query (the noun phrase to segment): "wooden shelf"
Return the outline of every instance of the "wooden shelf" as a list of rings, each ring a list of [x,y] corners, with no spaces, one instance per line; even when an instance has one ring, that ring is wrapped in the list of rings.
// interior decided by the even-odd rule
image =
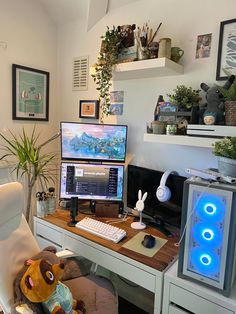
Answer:
[[[164,76],[168,76],[179,75],[184,73],[183,66],[167,58],[157,58],[153,59],[150,59],[131,62],[121,63],[116,65],[113,75],[113,80],[125,80],[143,78],[157,77]]]
[[[219,140],[219,139],[204,137],[185,136],[183,135],[168,135],[162,134],[164,135],[155,134],[151,134],[145,133],[144,136],[144,142],[162,143],[167,144],[171,144],[187,146],[198,147],[209,148],[213,148],[212,145],[215,141]]]

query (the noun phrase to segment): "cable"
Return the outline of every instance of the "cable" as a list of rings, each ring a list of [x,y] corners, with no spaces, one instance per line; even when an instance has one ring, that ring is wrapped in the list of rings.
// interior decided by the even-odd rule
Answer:
[[[106,223],[111,224],[116,223],[120,223],[125,221],[129,218],[127,218],[128,214],[128,212],[126,212],[123,218],[119,219],[111,220],[106,221]]]

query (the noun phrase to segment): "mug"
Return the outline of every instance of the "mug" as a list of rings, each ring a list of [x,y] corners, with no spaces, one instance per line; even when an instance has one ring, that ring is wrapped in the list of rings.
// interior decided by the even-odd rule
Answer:
[[[175,61],[173,62],[178,62],[183,55],[184,55],[184,51],[181,48],[177,47],[172,47],[171,50],[171,60]]]
[[[158,57],[159,58],[165,57],[170,59],[171,57],[171,39],[169,38],[162,38],[159,40],[159,44]]]

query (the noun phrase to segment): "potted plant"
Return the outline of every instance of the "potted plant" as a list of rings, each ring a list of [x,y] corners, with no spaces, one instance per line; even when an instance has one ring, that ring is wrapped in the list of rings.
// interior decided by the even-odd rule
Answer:
[[[29,222],[32,193],[37,179],[39,179],[41,184],[46,184],[54,180],[54,170],[49,168],[49,166],[54,159],[55,155],[51,153],[43,153],[42,148],[53,140],[57,138],[60,134],[57,134],[48,140],[43,143],[38,145],[39,135],[35,131],[35,126],[30,136],[28,136],[23,127],[22,133],[17,136],[10,131],[8,132],[10,133],[9,137],[2,133],[0,133],[0,136],[4,143],[1,146],[0,151],[4,152],[0,159],[0,160],[4,160],[9,161],[9,158],[16,163],[12,171],[16,171],[17,178],[25,176],[28,190],[27,197],[27,203],[26,208],[25,215],[27,222]]]
[[[167,94],[167,95],[169,98],[170,102],[171,102],[178,107],[178,111],[191,111],[191,110],[193,106],[198,104],[200,100],[201,99],[199,94],[200,90],[196,90],[191,87],[187,87],[184,85],[177,85],[177,87],[173,90],[173,94]]]
[[[217,156],[218,158],[218,171],[224,175],[229,176],[236,177],[236,137],[227,137],[215,142],[213,145],[213,154]]]
[[[225,104],[225,124],[229,126],[236,126],[236,79],[234,79],[234,81],[231,86],[227,89],[223,87],[219,86],[219,89],[222,94],[224,98]]]
[[[99,91],[99,97],[101,112],[101,122],[104,116],[109,114],[110,104],[110,90],[113,68],[113,66],[116,64],[118,55],[122,49],[121,45],[122,39],[120,32],[114,25],[111,30],[108,26],[104,36],[101,36],[102,42],[101,49],[99,55],[98,60],[95,66],[95,74],[91,74],[97,86],[97,90]]]

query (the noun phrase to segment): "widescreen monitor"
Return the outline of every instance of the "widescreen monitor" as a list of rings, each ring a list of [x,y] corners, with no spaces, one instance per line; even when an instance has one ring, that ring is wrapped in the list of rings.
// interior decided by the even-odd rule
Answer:
[[[125,162],[127,138],[127,125],[96,124],[92,123],[68,122],[61,122],[61,159],[64,160],[91,161]]]
[[[167,202],[161,202],[157,200],[156,193],[157,187],[159,186],[160,182],[163,172],[130,164],[128,165],[127,178],[127,206],[131,208],[135,208],[138,196],[139,189],[141,189],[143,195],[146,191],[148,194],[144,204],[146,204],[144,208],[143,213],[153,218],[156,217],[161,219],[165,222],[176,227],[180,227],[182,206],[183,190],[184,181],[186,180],[186,177],[181,176],[172,174],[167,178],[166,185],[171,189],[171,199]]]
[[[78,197],[79,200],[88,200],[119,201],[123,201],[123,192],[124,170],[124,166],[122,165],[101,164],[66,162],[61,162],[60,185],[60,199],[69,199],[72,197]]]

